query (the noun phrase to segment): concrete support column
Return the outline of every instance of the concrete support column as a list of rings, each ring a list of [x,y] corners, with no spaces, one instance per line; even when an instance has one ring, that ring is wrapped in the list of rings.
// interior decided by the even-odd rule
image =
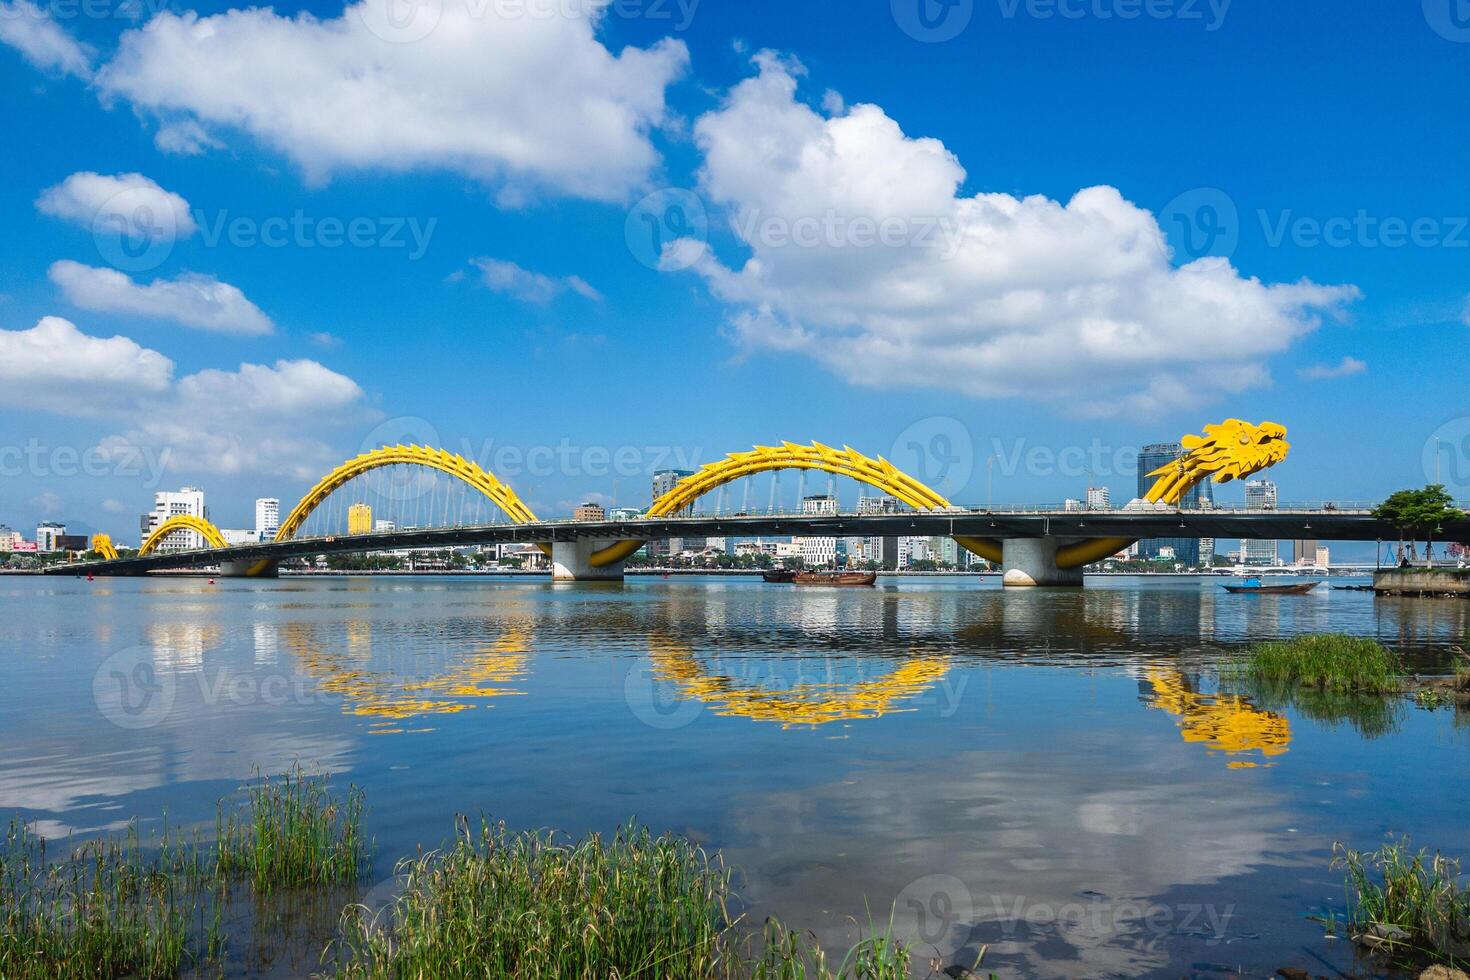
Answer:
[[[1056,551],[1071,540],[1054,537],[1007,539],[1003,541],[1004,576],[1003,585],[1009,587],[1030,587],[1045,586],[1080,587],[1083,583],[1082,568],[1060,569],[1056,563]]]
[[[219,576],[227,578],[278,578],[278,562],[268,560],[248,560],[226,561],[221,562]]]
[[[554,581],[622,581],[624,577],[624,562],[620,561],[601,567],[593,567],[588,560],[592,553],[617,542],[613,539],[578,539],[570,541],[557,541],[552,543],[552,565]]]

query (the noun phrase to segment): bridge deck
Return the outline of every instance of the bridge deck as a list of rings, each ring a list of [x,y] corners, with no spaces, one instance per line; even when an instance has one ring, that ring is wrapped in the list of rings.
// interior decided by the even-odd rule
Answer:
[[[1398,538],[1397,530],[1364,511],[1320,510],[1227,511],[1214,510],[1026,512],[957,510],[887,514],[696,516],[647,520],[587,522],[559,521],[402,530],[246,544],[227,548],[155,553],[143,558],[71,563],[46,568],[46,574],[135,574],[157,569],[209,566],[224,561],[278,560],[327,554],[440,548],[515,542],[549,542],[587,538],[655,540],[673,537],[737,537],[808,536],[813,537],[966,535],[996,539],[1052,536],[1070,538],[1142,538],[1303,539],[1367,541]],[[1470,542],[1469,520],[1445,526],[1439,540]]]

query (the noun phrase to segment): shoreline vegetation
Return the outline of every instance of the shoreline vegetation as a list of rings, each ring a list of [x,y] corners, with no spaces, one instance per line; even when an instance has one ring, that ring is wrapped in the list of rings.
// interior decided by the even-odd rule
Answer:
[[[246,788],[243,804],[219,803],[214,840],[182,835],[166,826],[145,841],[135,819],[124,833],[59,849],[21,821],[12,821],[0,844],[0,975],[13,980],[134,978],[149,980],[198,975],[222,976],[245,949],[271,940],[259,931],[289,927],[261,911],[272,898],[298,902],[341,897],[334,935],[322,943],[313,976],[349,980],[503,976],[519,978],[675,977],[711,980],[898,980],[909,977],[913,951],[894,936],[892,920],[867,923],[864,937],[838,960],[813,937],[768,918],[760,936],[741,933],[741,901],[723,859],[686,838],[631,826],[574,840],[546,831],[512,831],[502,823],[457,821],[452,845],[399,861],[390,897],[376,909],[357,903],[371,865],[362,792],[353,787],[342,799],[329,792],[328,777],[307,776],[298,766],[280,778],[261,778]],[[944,967],[945,976],[979,978],[973,967]],[[248,920],[246,936],[232,927]],[[254,916],[237,914],[242,903]]]
[[[1458,648],[1447,674],[1428,676],[1404,671],[1401,659],[1375,639],[1330,633],[1304,635],[1285,640],[1255,643],[1219,672],[1222,684],[1244,683],[1268,700],[1300,700],[1304,695],[1309,703],[1325,699],[1368,698],[1399,695],[1411,696],[1418,706],[1428,708],[1450,705],[1470,708],[1470,655]]]

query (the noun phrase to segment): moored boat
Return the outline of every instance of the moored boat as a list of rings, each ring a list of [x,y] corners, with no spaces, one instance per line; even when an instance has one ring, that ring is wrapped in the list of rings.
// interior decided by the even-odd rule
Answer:
[[[1239,594],[1304,594],[1315,588],[1320,582],[1309,582],[1274,585],[1264,585],[1259,579],[1251,578],[1241,585],[1226,585],[1222,586],[1229,592]]]
[[[793,581],[796,585],[839,586],[871,586],[875,584],[877,576],[876,572],[811,571],[796,574]]]
[[[797,573],[791,569],[778,568],[763,570],[761,574],[764,581],[770,583],[791,583],[795,578]]]

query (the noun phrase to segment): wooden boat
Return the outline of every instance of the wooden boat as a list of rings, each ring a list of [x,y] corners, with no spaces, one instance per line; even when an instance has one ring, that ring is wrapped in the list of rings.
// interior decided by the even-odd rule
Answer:
[[[796,570],[780,568],[782,569],[768,569],[762,571],[762,577],[765,582],[772,583],[790,583],[796,578]]]
[[[870,572],[811,571],[796,574],[793,581],[797,585],[812,586],[872,586],[876,583],[877,572]]]
[[[1222,586],[1229,592],[1239,594],[1303,594],[1309,592],[1317,586],[1320,582],[1308,582],[1273,585],[1265,585],[1258,579],[1248,579],[1243,585],[1228,585]]]

